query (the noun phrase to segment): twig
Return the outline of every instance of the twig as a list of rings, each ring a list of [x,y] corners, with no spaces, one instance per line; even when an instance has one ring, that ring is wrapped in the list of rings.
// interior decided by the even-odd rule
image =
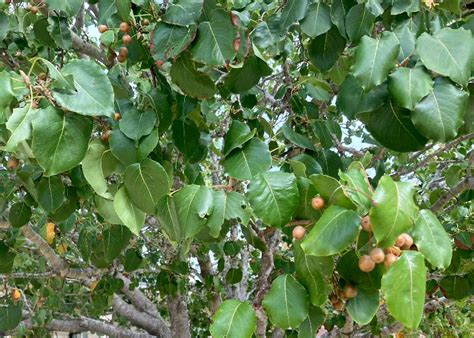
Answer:
[[[447,203],[453,198],[465,190],[472,189],[474,189],[474,177],[466,177],[466,178],[459,182],[459,183],[439,197],[436,201],[431,207],[431,211],[436,212],[439,210]]]

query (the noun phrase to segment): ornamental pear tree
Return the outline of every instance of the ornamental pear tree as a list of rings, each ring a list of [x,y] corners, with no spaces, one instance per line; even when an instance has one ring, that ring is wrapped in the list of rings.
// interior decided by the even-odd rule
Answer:
[[[474,329],[470,321],[474,283],[474,203],[474,9],[472,0],[70,0],[0,0],[0,335],[47,337],[58,331],[73,333],[90,332],[113,337],[312,337],[316,336],[415,334],[442,336],[468,336]]]

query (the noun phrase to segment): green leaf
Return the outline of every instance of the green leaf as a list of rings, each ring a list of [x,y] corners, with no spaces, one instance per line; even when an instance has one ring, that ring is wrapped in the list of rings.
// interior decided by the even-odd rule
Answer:
[[[306,291],[302,285],[298,283],[294,277],[288,274],[284,274],[277,277],[273,282],[269,291],[265,296],[262,303],[265,310],[272,324],[283,329],[292,328],[296,328],[304,321],[308,314],[308,310],[309,306],[308,301],[308,296]]]
[[[39,110],[32,121],[32,150],[39,164],[44,170],[44,176],[50,176],[55,175],[71,169],[80,163],[84,157],[88,146],[88,142],[92,131],[92,122],[89,118],[74,114],[61,112],[50,106],[48,108]]]
[[[292,174],[280,172],[266,172],[257,175],[251,182],[247,194],[251,206],[256,216],[260,218],[267,225],[280,228],[289,222],[296,207],[299,199],[298,190],[296,182],[296,177]]]
[[[380,39],[374,39],[368,36],[363,36],[355,52],[354,61],[352,68],[353,76],[359,80],[363,89],[367,92],[384,82],[391,69],[395,66],[395,62],[399,51],[399,43],[397,37],[391,32],[383,32]]]
[[[455,300],[460,300],[467,297],[470,293],[469,291],[471,287],[468,278],[461,276],[449,276],[442,279],[440,283],[440,286],[445,293],[447,298]]]
[[[284,35],[293,24],[300,20],[304,18],[307,12],[308,2],[307,0],[288,0],[283,8],[279,21],[280,27],[280,35]]]
[[[323,170],[324,174],[334,177],[338,177],[338,172],[343,168],[343,164],[341,159],[338,154],[337,154],[331,150],[324,150],[317,153],[317,160]]]
[[[75,91],[53,91],[53,96],[59,105],[67,109],[83,115],[94,116],[111,116],[114,112],[114,96],[112,86],[107,76],[101,67],[92,61],[76,59],[70,62],[62,68],[62,75],[73,75]]]
[[[221,303],[219,307],[212,317],[213,322],[210,327],[210,332],[213,337],[222,337],[251,338],[256,328],[256,315],[250,304],[236,300],[228,300]]]
[[[360,114],[359,117],[365,124],[367,128],[373,137],[384,146],[390,149],[400,152],[408,152],[422,149],[427,142],[427,139],[417,131],[410,118],[410,111],[394,106],[391,101],[372,113],[364,114]]]
[[[308,316],[304,322],[299,326],[298,331],[298,338],[314,338],[320,327],[324,323],[325,319],[325,315],[323,311],[322,311],[320,307],[310,306]]]
[[[120,225],[112,225],[107,229],[103,231],[103,238],[102,242],[104,249],[104,257],[108,262],[112,262],[116,258],[118,257],[128,244],[132,235],[130,231],[124,226]]]
[[[428,73],[427,74],[423,67],[408,68],[404,67],[400,67],[390,74],[388,88],[393,101],[396,105],[410,110],[414,110],[416,104],[432,90],[433,86],[433,81]]]
[[[463,86],[467,85],[470,74],[471,65],[474,52],[474,43],[471,31],[460,28],[456,29],[444,28],[431,35],[425,32],[416,40],[416,51],[425,67],[435,72],[450,78],[455,82]]]
[[[9,118],[6,124],[7,129],[11,132],[11,134],[5,147],[5,151],[16,152],[17,148],[20,143],[25,141],[31,138],[31,122],[33,118],[38,111],[37,109],[32,109],[30,104],[28,104],[23,107],[13,109],[13,113]]]
[[[295,267],[298,279],[305,287],[309,295],[310,302],[315,306],[320,306],[325,303],[331,290],[330,281],[334,266],[333,257],[319,257],[305,253],[302,249],[299,241],[294,243],[294,247]]]
[[[412,184],[407,182],[396,182],[389,176],[386,175],[381,178],[373,196],[374,205],[370,210],[369,215],[374,235],[380,247],[388,247],[393,245],[396,239],[401,233],[406,232],[411,229],[417,216],[418,210],[413,198],[414,192],[414,188]]]
[[[132,109],[123,113],[122,117],[119,122],[120,130],[129,138],[133,140],[137,141],[143,136],[150,134],[154,127],[156,122],[156,114],[152,111],[149,110],[145,111],[140,111],[136,109]]]
[[[150,50],[155,60],[166,60],[170,58],[174,58],[187,48],[194,38],[196,33],[196,27],[192,26],[189,28],[171,25],[159,22],[152,34],[152,45]]]
[[[19,202],[12,205],[9,212],[9,222],[11,226],[15,228],[19,228],[28,223],[30,219],[32,214],[31,209],[26,203],[22,202]]]
[[[468,92],[459,89],[448,80],[444,78],[440,78],[435,81],[434,87],[429,95],[416,104],[415,110],[412,115],[412,120],[416,128],[426,137],[438,142],[446,142],[456,137],[458,129],[462,126],[464,113],[467,105],[469,96]]]
[[[420,1],[416,0],[398,0],[400,1],[396,1],[392,2],[391,15],[398,15],[406,12],[406,13],[410,14],[411,13],[417,12],[421,9],[419,9]]]
[[[349,246],[356,239],[359,232],[360,219],[357,213],[353,211],[334,205],[330,205],[323,213],[321,217],[316,223],[309,233],[302,242],[301,246],[305,253],[316,256],[329,256],[341,252]]]
[[[109,200],[99,196],[95,196],[94,200],[95,200],[96,207],[99,214],[103,217],[105,221],[111,224],[120,225],[122,224],[122,220],[119,217],[114,207],[114,202],[111,200]]]
[[[60,0],[46,0],[46,6],[47,4],[49,10],[57,10],[65,12],[68,16],[75,16],[79,11],[84,1],[82,0],[70,0],[66,1]]]
[[[3,257],[0,261],[0,273],[4,274],[5,273],[7,274],[11,272],[13,267],[14,261],[14,260],[16,256],[15,252],[11,250],[10,249],[3,241],[0,241],[0,257]],[[1,325],[2,321],[0,321]]]
[[[250,56],[245,62],[241,68],[233,68],[226,77],[224,84],[232,93],[242,93],[247,91],[254,87],[259,81],[261,77],[270,75],[272,73],[272,69],[262,60],[256,56]]]
[[[425,298],[426,278],[426,274],[427,270],[424,263],[424,258],[422,254],[414,251],[404,251],[398,260],[392,264],[382,279],[382,289],[388,310],[390,314],[408,328],[415,329],[419,324],[422,318]]]
[[[346,309],[348,313],[354,321],[361,325],[365,325],[371,322],[377,311],[379,307],[379,291],[372,291],[361,288],[357,288],[357,293],[356,297],[349,299],[347,303]]]
[[[209,135],[199,130],[199,129],[193,121],[188,121],[176,120],[173,124],[173,137],[174,143],[178,149],[184,156],[186,160],[192,163],[198,162],[204,159],[208,151]]]
[[[7,36],[9,31],[10,26],[9,21],[9,17],[3,12],[1,12],[0,15],[0,40],[4,40]]]
[[[116,2],[118,0],[99,0],[98,3],[99,15],[97,20],[99,24],[102,24],[109,25],[109,21],[113,21],[111,19],[113,15],[117,13],[117,9]]]
[[[221,190],[219,191],[212,191],[214,208],[212,213],[210,216],[206,225],[210,228],[210,235],[216,239],[219,235],[225,220],[229,220],[236,219],[241,221],[245,225],[249,224],[250,212],[245,198],[242,194],[235,192],[231,192],[227,193]]]
[[[120,17],[123,21],[128,22],[130,17],[131,4],[131,0],[116,0],[116,3],[117,11]]]
[[[366,3],[366,7],[370,13],[377,17],[383,14],[384,10],[381,3],[383,1],[381,0],[368,0]]]
[[[247,124],[233,119],[228,130],[224,136],[224,140],[223,155],[226,156],[233,150],[237,148],[242,148],[243,144],[252,139],[255,134],[255,129],[251,130],[250,129]]]
[[[0,331],[7,331],[12,330],[16,328],[20,322],[22,318],[22,304],[17,304],[15,305],[0,305]]]
[[[346,27],[345,22],[347,13],[351,7],[355,5],[355,1],[354,3],[353,0],[334,0],[331,4],[330,8],[331,12],[331,19],[334,24],[338,29],[340,33],[343,37],[346,37]]]
[[[426,210],[421,210],[415,224],[413,232],[413,238],[417,248],[433,266],[444,270],[450,266],[452,257],[452,243],[447,233],[436,216],[430,210],[424,209]]]
[[[51,16],[47,19],[49,24],[47,27],[47,29],[57,46],[63,49],[68,50],[72,48],[71,31],[69,30],[67,18],[63,17],[55,16]]]
[[[315,158],[309,155],[302,153],[300,153],[292,158],[291,161],[297,161],[301,163],[305,166],[305,176],[309,176],[313,174],[317,174],[322,173],[323,169],[322,171],[321,165],[317,162]]]
[[[108,175],[109,171],[115,167],[118,161],[113,156],[110,150],[105,148],[105,146],[98,141],[92,141],[89,146],[85,156],[81,163],[83,175],[89,184],[98,195],[108,199],[112,199],[112,195],[108,191],[107,181],[105,177]]]
[[[164,168],[159,163],[150,159],[146,159],[140,163],[136,163],[131,165],[126,168],[124,176],[124,184],[129,197],[133,204],[143,211],[150,214],[154,214],[156,206],[159,200],[169,192],[170,187],[170,183],[168,175]]]
[[[305,136],[294,131],[288,123],[283,126],[281,130],[286,139],[287,139],[291,142],[300,147],[312,150],[316,150],[313,143]]]
[[[368,178],[363,165],[359,162],[353,162],[351,164],[346,172],[339,172],[340,179],[345,182],[343,189],[345,193],[351,200],[354,204],[358,206],[358,211],[360,215],[366,214],[371,206],[371,197],[373,192]]]
[[[318,192],[313,184],[311,180],[305,177],[297,177],[297,183],[299,191],[300,200],[299,201],[298,207],[295,212],[295,218],[299,219],[303,219],[316,220],[320,218],[321,214],[321,210],[316,210],[311,207],[311,202],[312,198],[316,196]],[[298,161],[294,161],[294,162],[302,163]]]
[[[332,24],[330,14],[330,7],[319,1],[311,4],[307,10],[306,15],[304,19],[301,23],[301,29],[304,33],[313,38],[325,33],[330,29]]]
[[[191,51],[194,60],[208,65],[219,66],[224,65],[226,61],[230,61],[234,58],[235,52],[233,49],[233,41],[236,36],[236,30],[229,18],[229,14],[223,10],[219,9],[213,9],[210,13],[206,13],[205,21],[201,21],[198,27],[198,34]]]
[[[346,31],[350,41],[357,44],[363,35],[370,35],[374,24],[375,16],[366,8],[365,4],[359,4],[354,6],[349,9],[345,18],[345,25]]]
[[[121,221],[133,234],[138,235],[145,221],[145,213],[138,209],[131,201],[125,189],[122,186],[114,196],[114,208],[117,215]]]
[[[169,4],[164,15],[162,16],[162,20],[167,23],[182,26],[187,26],[192,24],[196,22],[200,15],[202,11],[203,5],[203,0],[176,0]]]
[[[336,62],[341,54],[344,50],[346,46],[346,40],[340,34],[337,28],[333,27],[328,31],[326,33],[319,36],[311,41],[308,47],[308,51],[309,57],[310,62],[317,67],[323,72],[328,71]]]
[[[51,212],[57,209],[61,206],[64,201],[65,197],[65,190],[64,185],[61,181],[59,177],[54,176],[52,177],[46,177],[42,178],[37,187],[38,197],[38,203],[42,206],[45,211]]]
[[[150,134],[143,138],[140,142],[137,149],[137,156],[139,161],[140,161],[148,157],[148,156],[157,146],[159,142],[159,132],[157,128],[156,128],[152,130]]]
[[[119,161],[126,166],[138,162],[138,152],[135,145],[135,142],[128,138],[118,128],[112,130],[110,135],[109,142],[110,149],[115,158]]]
[[[332,205],[336,205],[345,208],[352,209],[356,207],[354,205],[348,197],[344,194],[343,187],[335,178],[325,175],[321,174],[310,175],[310,179],[311,179],[316,189],[321,196],[327,204]]]
[[[240,149],[235,149],[228,154],[225,158],[223,164],[225,172],[229,174],[232,177],[242,180],[250,180],[256,175],[269,169],[271,165],[271,155],[266,143],[257,138],[253,138]]]
[[[188,58],[180,55],[171,67],[170,74],[172,81],[186,94],[195,98],[207,98],[213,96],[216,91],[214,83],[207,75],[197,70],[193,62]]]

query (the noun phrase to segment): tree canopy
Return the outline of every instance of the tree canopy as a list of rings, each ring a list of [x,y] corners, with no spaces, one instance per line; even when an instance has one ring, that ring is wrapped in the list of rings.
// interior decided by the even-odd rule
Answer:
[[[362,333],[385,335],[402,331],[442,335],[471,334],[470,312],[474,283],[473,247],[474,239],[474,77],[474,16],[472,0],[125,0],[2,0],[0,11],[0,333],[46,337],[54,331],[89,332],[121,337],[302,337]]]

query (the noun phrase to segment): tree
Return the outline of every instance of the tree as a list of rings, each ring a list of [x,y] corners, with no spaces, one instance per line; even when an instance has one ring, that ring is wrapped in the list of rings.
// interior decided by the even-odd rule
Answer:
[[[330,334],[361,332],[384,334],[398,332],[469,333],[473,328],[459,323],[468,317],[468,303],[461,301],[473,293],[473,193],[474,81],[474,19],[471,1],[356,1],[179,0],[167,1],[127,0],[15,1],[4,1],[0,8],[0,181],[0,279],[0,332],[44,336],[53,331],[81,332],[90,331],[112,336],[143,337],[175,337],[208,336],[221,337],[284,336],[313,337],[322,325]]]

